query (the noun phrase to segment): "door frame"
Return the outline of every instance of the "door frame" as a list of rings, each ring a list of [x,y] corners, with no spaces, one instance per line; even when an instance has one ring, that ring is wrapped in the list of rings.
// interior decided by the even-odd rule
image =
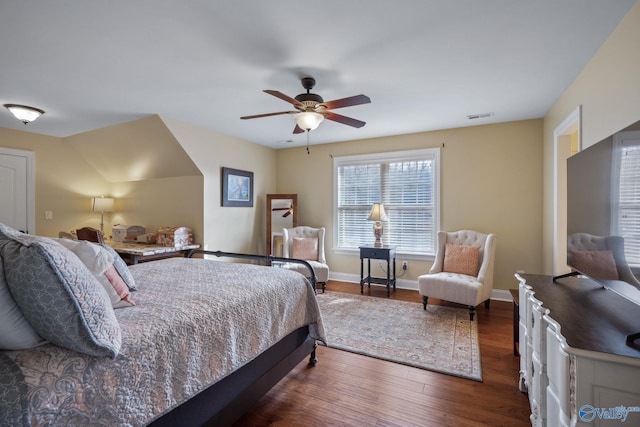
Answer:
[[[566,189],[567,183],[566,164],[567,154],[566,144],[570,143],[570,135],[577,131],[578,147],[579,152],[582,147],[582,126],[581,122],[582,112],[582,106],[578,105],[554,130],[553,183],[553,235],[552,274],[557,275],[564,274],[570,270],[566,263],[567,239],[567,221],[566,214],[567,210]],[[560,161],[566,162],[564,166],[560,168]],[[565,197],[560,201],[561,195]]]
[[[26,158],[26,184],[27,194],[26,201],[27,199],[26,216],[27,230],[24,231],[31,234],[36,234],[35,207],[35,153],[31,151],[0,147],[0,154],[17,156]]]

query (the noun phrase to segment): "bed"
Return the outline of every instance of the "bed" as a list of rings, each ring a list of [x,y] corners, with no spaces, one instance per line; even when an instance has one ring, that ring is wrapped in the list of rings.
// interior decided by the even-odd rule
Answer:
[[[326,341],[312,281],[293,271],[259,265],[194,258],[172,258],[125,267],[121,277],[136,283],[127,298],[136,305],[93,312],[86,308],[109,300],[109,295],[94,283],[78,285],[77,273],[94,274],[87,263],[84,268],[52,239],[16,234],[0,224],[0,290],[7,289],[41,341],[31,348],[0,351],[0,425],[107,425],[111,426],[172,425],[230,425],[289,371],[307,357],[314,365],[316,343]],[[60,289],[37,291],[47,298],[38,297],[16,285],[17,277],[24,283],[41,280],[47,274],[63,283],[63,294],[76,293],[63,315],[76,309],[75,317],[62,320],[64,333],[52,326],[61,319],[41,315],[52,302],[69,296],[54,294]],[[34,267],[30,258],[39,256],[49,259]],[[256,256],[216,252],[216,256],[235,255],[252,259]],[[85,337],[75,329],[89,329]],[[7,295],[0,293],[0,300],[7,302]],[[68,335],[79,334],[70,342]],[[108,325],[96,326],[100,321]]]

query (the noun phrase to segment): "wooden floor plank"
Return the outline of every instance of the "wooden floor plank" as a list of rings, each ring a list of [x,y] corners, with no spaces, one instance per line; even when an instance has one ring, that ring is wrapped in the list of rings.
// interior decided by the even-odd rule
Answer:
[[[494,300],[489,311],[479,306],[475,318],[478,322],[483,380],[479,382],[394,363],[322,346],[317,349],[319,364],[309,368],[305,361],[299,365],[237,422],[235,426],[368,426],[384,427],[439,426],[479,426],[494,425],[520,427],[530,425],[528,396],[518,391],[519,359],[513,356],[512,304]],[[416,309],[422,309],[420,296],[417,291],[398,289],[389,298],[416,303]],[[360,294],[359,285],[329,280],[327,290]],[[387,298],[384,287],[365,288],[364,294],[377,298]],[[458,307],[454,304],[430,299],[428,303]]]

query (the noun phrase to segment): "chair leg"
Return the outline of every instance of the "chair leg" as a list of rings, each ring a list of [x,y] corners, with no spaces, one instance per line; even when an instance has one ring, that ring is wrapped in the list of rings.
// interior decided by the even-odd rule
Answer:
[[[423,309],[426,310],[428,298],[428,296],[423,296],[422,300],[423,302]]]
[[[473,321],[476,307],[474,306],[469,306],[469,310],[470,320]]]
[[[484,302],[485,308],[485,309],[489,310],[490,308],[490,301],[492,300],[488,299]]]
[[[322,292],[324,295],[326,288],[326,282],[320,282],[322,286]]]

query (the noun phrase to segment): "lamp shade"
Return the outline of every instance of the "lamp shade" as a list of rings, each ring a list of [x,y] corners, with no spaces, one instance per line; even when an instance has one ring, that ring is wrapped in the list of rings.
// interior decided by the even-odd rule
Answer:
[[[296,123],[300,128],[308,131],[315,130],[324,119],[324,117],[322,114],[314,112],[301,112],[294,115]]]
[[[22,121],[25,125],[35,120],[43,114],[45,114],[43,110],[36,108],[22,105],[14,104],[4,104],[5,107],[18,119]]]
[[[384,207],[382,203],[374,203],[371,210],[368,220],[373,221],[382,221],[387,219],[387,216]]]
[[[112,212],[114,209],[114,199],[106,197],[102,197],[98,198],[93,198],[92,209],[95,212]]]

